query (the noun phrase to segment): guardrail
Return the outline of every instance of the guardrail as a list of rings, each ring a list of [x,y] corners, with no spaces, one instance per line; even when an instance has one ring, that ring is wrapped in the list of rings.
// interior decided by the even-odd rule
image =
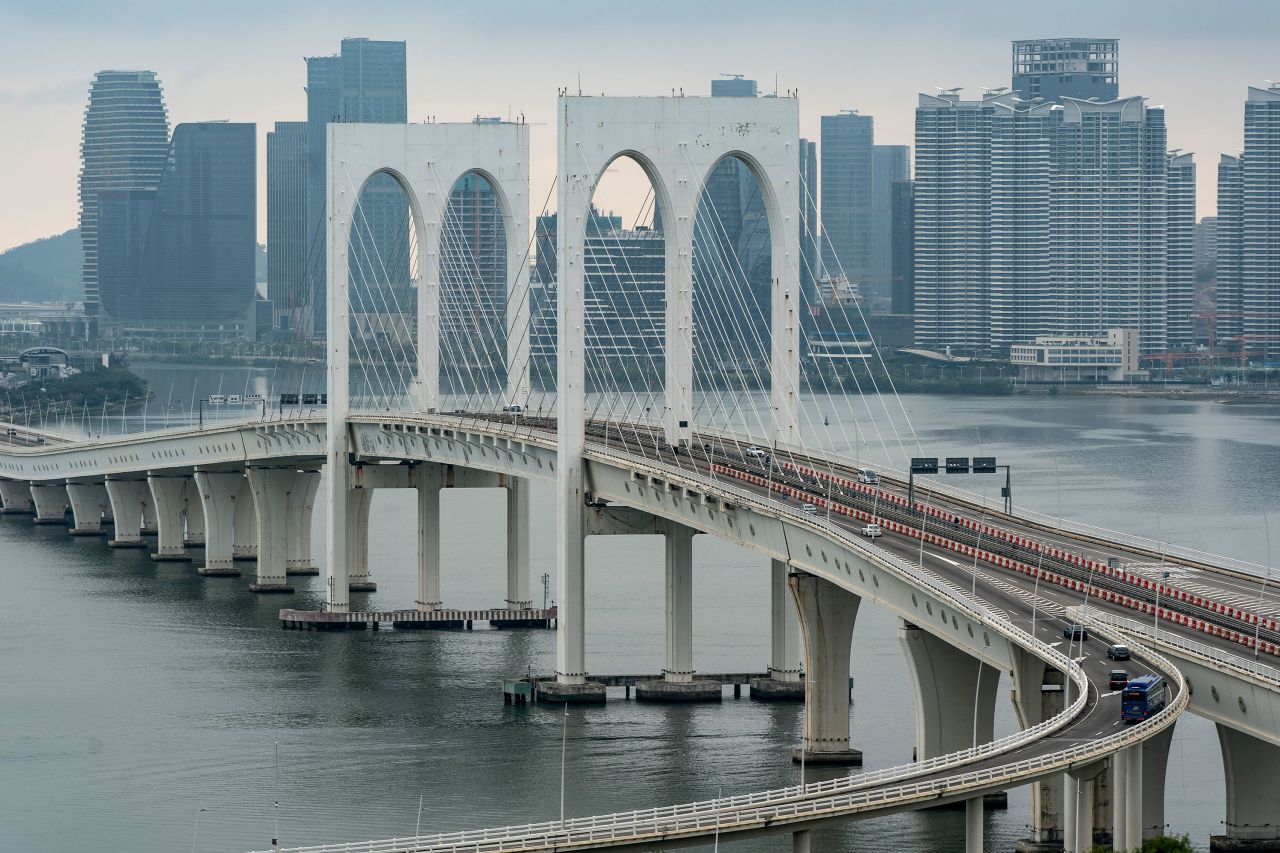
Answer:
[[[1128,636],[1138,635],[1152,642],[1212,661],[1216,664],[1267,682],[1271,689],[1280,690],[1280,669],[1260,662],[1236,655],[1211,646],[1133,619],[1103,612],[1089,606],[1092,617],[1099,622],[1124,632]]]

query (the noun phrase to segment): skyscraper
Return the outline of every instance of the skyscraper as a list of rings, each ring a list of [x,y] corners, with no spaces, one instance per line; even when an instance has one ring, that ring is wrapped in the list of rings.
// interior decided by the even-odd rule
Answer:
[[[404,41],[377,41],[361,38],[343,39],[339,56],[307,57],[308,143],[306,219],[310,233],[309,242],[315,248],[308,251],[310,325],[317,330],[324,330],[326,266],[325,217],[327,124],[337,122],[405,123],[407,119],[406,49]],[[407,282],[409,271],[408,215],[405,198],[391,177],[382,174],[369,181],[361,194],[353,228],[350,262],[353,286],[363,291],[359,308],[375,312],[412,298]]]
[[[1043,335],[1099,336],[1114,328],[1138,329],[1143,352],[1160,352],[1168,346],[1171,322],[1178,346],[1190,334],[1176,315],[1184,313],[1195,291],[1186,292],[1185,257],[1191,249],[1186,220],[1189,200],[1194,200],[1194,167],[1189,155],[1167,156],[1164,112],[1136,97],[1103,103],[1063,97],[1060,104],[1021,101],[1011,93],[988,94],[978,101],[964,101],[956,89],[939,95],[921,95],[917,115],[917,151],[915,193],[915,337],[920,345],[992,353]]]
[[[809,332],[814,308],[817,302],[817,281],[820,269],[820,260],[818,226],[818,171],[817,146],[813,141],[801,138],[799,143],[800,225],[800,283],[802,332]]]
[[[865,294],[874,297],[887,297],[891,295],[892,268],[892,206],[894,185],[910,178],[910,147],[905,145],[887,145],[875,144],[872,150],[871,221],[869,268],[864,285],[860,282],[860,287]]]
[[[249,313],[255,294],[256,212],[256,127],[249,123],[206,122],[177,125],[159,186],[154,190],[112,190],[99,192],[99,278],[102,308],[111,325],[123,331],[155,331],[222,338],[246,336],[250,330]]]
[[[84,122],[81,151],[82,163],[79,179],[80,235],[83,251],[82,283],[84,288],[86,313],[93,317],[100,312],[99,275],[98,193],[105,190],[140,191],[156,190],[169,148],[167,114],[159,81],[153,71],[100,71],[91,84]]]
[[[310,234],[306,217],[307,159],[308,126],[306,122],[276,122],[273,131],[267,134],[267,207],[268,279],[267,296],[274,306],[276,327],[296,330],[302,325]]]
[[[1265,88],[1249,87],[1244,114],[1244,147],[1239,157],[1223,156],[1219,168],[1217,246],[1218,336],[1238,337],[1245,358],[1262,358],[1269,361],[1280,357],[1280,211],[1275,200],[1280,199],[1280,83]]]
[[[914,181],[904,180],[893,184],[891,207],[891,283],[892,313],[900,316],[914,313]]]
[[[1111,101],[1119,98],[1118,79],[1118,41],[1114,39],[1067,38],[1033,39],[1012,42],[1012,90],[1025,100],[1039,98],[1056,102],[1065,97]]]
[[[844,274],[861,286],[871,273],[872,233],[873,118],[847,109],[839,114],[821,117],[821,194],[822,256],[826,274],[834,276]]]
[[[1189,349],[1195,346],[1195,328],[1192,315],[1196,310],[1196,171],[1193,155],[1189,153],[1170,152],[1167,173],[1168,178],[1167,273],[1167,345],[1169,349]]]

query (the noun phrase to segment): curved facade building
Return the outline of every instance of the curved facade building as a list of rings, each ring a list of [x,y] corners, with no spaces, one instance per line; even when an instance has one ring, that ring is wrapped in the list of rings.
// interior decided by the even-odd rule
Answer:
[[[79,179],[80,232],[83,249],[82,281],[84,286],[86,312],[93,316],[99,313],[98,194],[103,191],[154,191],[158,185],[169,150],[168,119],[160,83],[153,71],[100,71],[91,85],[85,117],[81,150],[82,166]]]

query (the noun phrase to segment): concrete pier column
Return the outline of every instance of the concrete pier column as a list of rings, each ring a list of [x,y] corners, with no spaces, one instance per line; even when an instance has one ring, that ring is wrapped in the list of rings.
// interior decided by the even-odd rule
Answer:
[[[1022,730],[1031,727],[1060,713],[1064,706],[1063,673],[1048,667],[1045,662],[1024,650],[1014,649],[1013,696],[1015,712]],[[1056,775],[1030,785],[1032,805],[1029,837],[1015,842],[1015,850],[1019,853],[1045,853],[1062,850],[1066,827],[1073,825],[1063,813],[1065,775]]]
[[[290,593],[294,590],[288,585],[285,566],[287,542],[286,528],[289,492],[293,488],[296,472],[293,468],[248,467],[245,473],[252,493],[257,525],[257,573],[255,582],[250,585],[250,590],[257,593]]]
[[[850,747],[850,687],[849,682],[852,633],[861,599],[856,595],[816,576],[794,572],[789,580],[796,599],[805,652],[805,737],[803,746],[793,751],[793,760],[812,763],[861,765],[862,752]]]
[[[3,505],[3,514],[33,514],[34,510],[29,484],[25,481],[11,480],[0,480],[0,501]]]
[[[202,517],[205,523],[205,565],[198,571],[205,576],[240,576],[240,570],[234,565],[234,524],[241,487],[245,480],[242,471],[211,471],[197,470],[193,476],[202,509]]]
[[[811,853],[811,830],[800,830],[792,833],[792,853]]]
[[[1107,824],[1110,829],[1113,848],[1123,851],[1131,849],[1125,845],[1128,795],[1127,784],[1130,747],[1115,754],[1109,760],[1108,776],[1111,784],[1110,811]]]
[[[233,559],[240,561],[249,561],[257,559],[257,517],[252,489],[247,478],[243,477],[241,481],[235,504],[235,514],[233,522]]]
[[[161,562],[190,561],[191,557],[185,548],[184,541],[183,513],[184,507],[183,494],[189,478],[185,475],[149,474],[148,483],[158,525],[159,534],[156,551],[152,553],[152,559]]]
[[[984,853],[984,801],[982,797],[974,797],[965,801],[965,853]]]
[[[1171,725],[1143,742],[1141,746],[1141,815],[1142,839],[1165,835],[1166,827],[1164,806],[1165,796],[1165,784],[1169,751],[1175,726]]]
[[[156,510],[155,502],[151,494],[149,486],[142,506],[141,534],[145,536],[155,537],[159,537],[159,523]]]
[[[204,547],[206,535],[206,527],[203,508],[198,487],[193,477],[187,480],[183,495],[183,512],[185,525],[184,544],[188,547]]]
[[[301,470],[296,473],[294,487],[290,491],[287,511],[288,517],[286,528],[287,543],[286,574],[292,576],[315,576],[319,573],[312,556],[313,507],[320,480],[320,472],[316,470]]]
[[[915,687],[916,711],[916,755],[918,760],[924,760],[990,742],[994,737],[995,705],[1000,671],[913,624],[904,621],[900,628],[899,637]]]
[[[1226,815],[1224,835],[1210,837],[1210,851],[1280,851],[1280,807],[1280,747],[1220,723],[1216,725],[1222,753],[1226,785]]]
[[[751,680],[751,698],[764,701],[799,701],[804,699],[801,664],[802,652],[799,623],[795,601],[787,579],[788,567],[785,561],[771,560],[770,575],[771,648],[767,678]]]
[[[418,513],[418,598],[416,602],[418,609],[424,611],[433,611],[441,608],[440,575],[440,497],[445,481],[446,467],[435,463],[424,463],[416,468],[417,509]]]
[[[105,486],[111,506],[114,528],[114,536],[108,543],[109,547],[118,548],[141,548],[146,546],[142,536],[143,511],[149,496],[148,483],[142,479],[119,479],[108,477]]]
[[[528,609],[532,607],[530,592],[530,484],[524,480],[512,477],[508,479],[506,488],[507,508],[507,582],[506,605],[510,609]]]
[[[1124,825],[1113,846],[1117,849],[1129,851],[1139,849],[1143,842],[1144,767],[1143,745],[1135,745],[1120,752],[1122,759],[1116,766],[1123,765],[1123,799]],[[1119,792],[1121,783],[1118,775],[1114,789]]]
[[[348,587],[350,592],[363,592],[376,591],[376,583],[371,579],[368,566],[368,533],[370,510],[374,489],[364,487],[349,489],[347,512],[347,545],[349,578]]]
[[[68,483],[66,488],[74,519],[74,525],[69,532],[73,535],[99,536],[104,535],[103,521],[111,518],[111,503],[104,483]]]
[[[66,524],[66,512],[70,505],[66,488],[63,484],[41,483],[31,483],[30,490],[35,510],[33,523],[41,525]]]
[[[1089,853],[1093,846],[1094,811],[1095,787],[1094,780],[1086,779],[1077,780],[1073,779],[1075,785],[1073,789],[1078,800],[1075,806],[1075,839],[1076,849],[1070,853]]]
[[[692,557],[693,529],[674,522],[664,522],[665,558],[666,659],[662,681],[637,684],[636,696],[639,701],[689,702],[694,701],[722,701],[722,689],[719,682],[694,680],[692,639],[693,623],[693,580]]]
[[[561,576],[558,580],[556,681],[539,684],[539,700],[549,702],[597,703],[605,701],[605,685],[588,681],[585,660],[585,541],[581,533],[585,526],[581,517],[584,513],[579,493],[578,504],[571,508],[580,517],[573,527],[580,534],[560,537],[561,552],[558,566]]]

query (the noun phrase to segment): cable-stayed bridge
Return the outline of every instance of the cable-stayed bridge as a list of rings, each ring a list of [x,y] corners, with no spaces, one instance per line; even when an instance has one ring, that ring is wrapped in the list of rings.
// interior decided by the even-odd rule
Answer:
[[[500,487],[507,489],[508,579],[504,618],[534,617],[528,575],[530,482],[546,481],[557,502],[557,677],[539,690],[546,702],[603,702],[587,665],[585,536],[648,533],[666,537],[666,667],[651,694],[676,701],[706,695],[693,662],[692,537],[714,535],[769,558],[772,589],[770,661],[754,692],[805,698],[805,738],[793,757],[802,763],[859,764],[848,686],[852,629],[863,600],[897,614],[917,699],[917,762],[821,783],[678,806],[639,803],[640,811],[512,827],[306,849],[359,851],[661,848],[787,832],[802,851],[814,826],[963,801],[968,850],[981,850],[983,796],[1027,783],[1035,787],[1027,850],[1085,850],[1105,836],[1124,850],[1163,830],[1163,772],[1175,719],[1187,709],[1218,723],[1228,778],[1228,812],[1218,849],[1275,849],[1280,843],[1280,673],[1270,666],[1280,648],[1280,615],[1266,606],[1262,570],[1203,554],[1169,551],[1115,533],[1054,525],[1023,511],[1006,512],[932,482],[908,490],[906,474],[861,460],[839,417],[833,430],[811,402],[882,410],[875,436],[891,459],[919,452],[911,424],[884,371],[813,345],[859,326],[857,303],[818,303],[801,283],[820,279],[803,249],[796,99],[562,97],[558,103],[554,281],[536,283],[555,294],[554,376],[537,362],[526,124],[330,125],[326,237],[327,406],[320,415],[281,409],[253,419],[87,439],[14,428],[0,451],[0,497],[7,511],[58,524],[71,512],[74,533],[98,535],[109,521],[117,548],[156,542],[155,559],[185,560],[201,544],[206,576],[238,575],[237,557],[256,560],[255,593],[289,593],[289,574],[316,573],[308,539],[321,470],[326,474],[326,605],[316,623],[364,624],[350,594],[373,587],[367,564],[369,496],[380,487],[417,491],[419,597],[402,612],[440,615],[439,504],[443,488]],[[662,238],[662,322],[636,335],[633,258],[621,230],[595,227],[592,206],[601,177],[622,156],[638,163],[651,184],[646,227]],[[731,244],[707,181],[730,158],[752,175],[767,216],[770,273],[765,303]],[[475,174],[488,184],[501,220],[506,273],[499,289],[482,274],[481,243],[455,214],[454,187]],[[1120,693],[1109,684],[1108,641],[1128,643],[1136,655],[1128,670],[1163,675],[1169,691],[1164,709],[1134,726],[1120,724]],[[406,196],[403,246],[380,245],[361,191],[381,174],[393,176]],[[1011,674],[1020,732],[994,740],[994,710],[1000,673]],[[1175,578],[1146,570],[1154,558],[1179,569]]]

